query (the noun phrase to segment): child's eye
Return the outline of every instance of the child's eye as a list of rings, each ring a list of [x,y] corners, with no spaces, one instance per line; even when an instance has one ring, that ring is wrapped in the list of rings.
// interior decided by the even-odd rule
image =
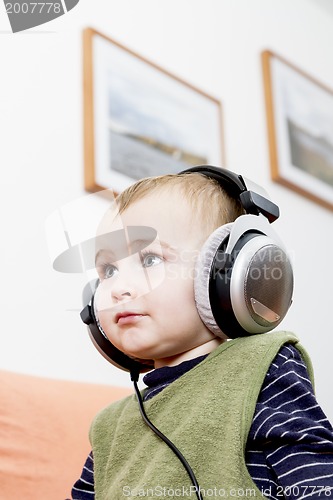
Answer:
[[[118,271],[118,270],[115,265],[110,264],[106,264],[102,266],[101,267],[99,273],[101,277],[101,279],[108,279],[114,277]]]
[[[155,266],[159,264],[163,261],[162,257],[159,256],[151,253],[146,253],[148,254],[142,254],[142,263],[144,267],[150,267]]]

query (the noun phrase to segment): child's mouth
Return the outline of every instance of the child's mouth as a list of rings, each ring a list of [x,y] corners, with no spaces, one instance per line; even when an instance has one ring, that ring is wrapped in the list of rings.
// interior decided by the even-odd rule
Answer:
[[[123,312],[125,313],[121,313],[117,314],[115,319],[117,324],[120,325],[124,325],[134,323],[136,323],[146,316],[143,314],[128,312]]]

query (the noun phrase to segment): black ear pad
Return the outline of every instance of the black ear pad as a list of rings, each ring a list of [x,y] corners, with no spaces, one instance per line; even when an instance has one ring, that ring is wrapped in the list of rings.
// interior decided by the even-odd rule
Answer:
[[[222,226],[212,233],[204,245],[197,262],[195,286],[195,298],[198,311],[201,318],[205,325],[217,336],[233,338],[254,334],[265,333],[276,327],[284,318],[291,304],[293,288],[293,273],[290,261],[278,237],[272,230],[266,218],[250,215],[240,216],[234,223]]]
[[[126,355],[112,344],[104,332],[96,316],[94,304],[94,288],[96,289],[98,285],[98,279],[95,285],[88,283],[83,292],[83,299],[85,304],[86,304],[80,314],[82,320],[88,327],[89,335],[93,343],[102,356],[108,361],[120,369],[131,372],[131,374],[138,374],[142,372],[146,372],[154,368],[153,361],[133,359]]]

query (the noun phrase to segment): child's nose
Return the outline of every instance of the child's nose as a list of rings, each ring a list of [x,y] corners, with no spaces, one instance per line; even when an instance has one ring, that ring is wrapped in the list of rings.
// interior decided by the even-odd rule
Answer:
[[[112,287],[111,293],[112,299],[118,302],[124,300],[131,298],[132,299],[136,297],[137,297],[138,293],[136,287],[131,284],[122,282],[123,283],[119,282]]]
[[[111,288],[111,296],[112,300],[117,302],[136,298],[143,293],[147,293],[147,278],[139,262],[135,262],[138,260],[133,258],[119,265],[119,272],[115,278],[110,282]]]

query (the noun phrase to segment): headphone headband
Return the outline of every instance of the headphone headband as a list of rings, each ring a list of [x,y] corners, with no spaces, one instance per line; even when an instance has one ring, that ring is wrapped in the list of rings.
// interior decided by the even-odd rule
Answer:
[[[209,165],[201,165],[181,171],[180,174],[193,173],[199,173],[204,175],[217,181],[219,184],[232,198],[239,199],[246,213],[256,215],[262,214],[272,223],[278,218],[280,214],[278,206],[265,197],[251,190],[249,190],[242,176],[226,169]]]

